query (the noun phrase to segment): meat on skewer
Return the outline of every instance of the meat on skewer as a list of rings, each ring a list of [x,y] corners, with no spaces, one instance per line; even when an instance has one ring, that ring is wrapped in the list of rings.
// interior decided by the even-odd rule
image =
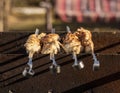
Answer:
[[[80,42],[78,37],[70,31],[70,29],[67,25],[67,32],[68,32],[63,40],[63,46],[64,46],[66,51],[67,51],[68,54],[72,54],[73,56],[74,61],[75,59],[73,66],[74,67],[79,67],[80,69],[85,67],[84,66],[84,65],[82,61],[81,60],[78,64],[77,55],[78,54],[80,54],[82,47],[81,42]]]
[[[52,69],[56,69],[57,73],[60,73],[60,65],[59,67],[55,60],[55,54],[57,54],[60,50],[60,46],[62,46],[62,45],[59,41],[60,38],[58,34],[53,33],[49,33],[51,34],[48,34],[44,37],[41,39],[43,46],[41,52],[43,54],[50,54],[50,60],[52,60],[52,66],[49,67]]]
[[[39,34],[39,30],[37,29],[36,28],[35,34],[30,35],[27,40],[25,44],[24,45],[28,54],[28,56],[29,60],[27,64],[28,64],[29,67],[25,68],[23,72],[23,74],[25,77],[27,73],[30,75],[34,75],[34,71],[32,69],[33,65],[32,61],[33,57],[34,54],[39,52],[41,49],[40,40],[44,35],[45,37],[45,33],[40,33],[42,34],[38,35]],[[39,37],[38,38],[38,36],[39,36]]]
[[[98,62],[96,55],[95,57],[94,49],[94,45],[92,39],[92,35],[90,31],[86,29],[82,28],[78,28],[76,32],[73,33],[79,38],[79,41],[81,41],[81,45],[82,45],[85,52],[86,53],[91,53],[93,57],[94,62],[93,67],[94,70],[98,69],[98,68],[100,65],[99,60]]]

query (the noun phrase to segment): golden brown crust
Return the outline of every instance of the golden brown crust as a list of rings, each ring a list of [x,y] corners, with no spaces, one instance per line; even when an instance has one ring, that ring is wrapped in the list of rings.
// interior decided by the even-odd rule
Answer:
[[[37,35],[33,34],[29,36],[26,42],[27,43],[34,43],[38,44],[40,41],[37,37]]]
[[[85,52],[89,52],[93,51],[94,47],[94,45],[92,39],[92,35],[90,31],[86,29],[82,28],[78,28],[76,32],[73,33],[78,37],[81,42],[81,43],[85,50]]]
[[[43,38],[40,40],[45,43],[46,41],[46,43],[51,42],[52,42],[56,41],[60,38],[58,34],[48,34]]]
[[[42,33],[38,35],[38,39],[41,41],[42,38],[46,36],[46,33]]]
[[[41,47],[40,46],[40,41],[37,36],[38,35],[33,34],[29,36],[25,44],[24,45],[26,49],[27,52],[31,54],[29,56],[31,59],[31,56],[32,58],[34,53],[39,51]]]
[[[60,47],[59,43],[61,42],[58,41],[60,37],[59,36],[58,34],[47,34],[46,36],[41,39],[41,41],[43,45],[41,53],[44,54],[52,54],[50,53],[55,54],[59,53],[57,52],[60,51]]]
[[[60,47],[62,44],[59,42],[60,38],[58,34],[51,33],[51,34],[42,33],[39,35],[33,34],[29,36],[25,44],[23,45],[25,46],[27,51],[29,52],[33,51],[31,52],[34,53],[40,51],[40,49],[42,54],[51,54],[49,53],[57,54],[58,52],[59,50],[60,52]],[[87,52],[92,52],[94,49],[94,45],[92,39],[92,35],[90,31],[86,29],[82,28],[78,28],[76,32],[72,33],[68,32],[63,40],[63,45],[62,47],[66,48],[64,50],[68,53],[73,53],[73,52],[77,54],[79,54],[84,48],[85,52],[89,53]],[[42,50],[41,51],[41,46],[42,46]]]
[[[63,40],[63,45],[65,48],[68,54],[69,53],[73,53],[73,52],[77,54],[79,54],[81,49],[81,43],[76,35],[71,33],[67,33],[67,34]]]

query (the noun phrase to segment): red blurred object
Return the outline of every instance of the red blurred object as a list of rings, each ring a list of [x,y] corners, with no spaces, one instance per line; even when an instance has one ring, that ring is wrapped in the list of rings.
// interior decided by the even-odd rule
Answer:
[[[66,14],[66,7],[65,9],[66,5],[66,1],[65,3],[66,0],[56,0],[56,11],[59,16],[60,17],[62,21],[67,22],[68,22]]]
[[[56,0],[56,8],[57,12],[56,10],[57,13],[60,17],[62,21],[67,22],[72,21],[68,19],[70,18],[68,17],[71,17],[71,19],[75,17],[77,22],[84,22],[85,20],[85,18],[89,18],[92,20],[90,21],[97,22],[98,17],[100,19],[104,19],[103,21],[107,22],[114,21],[119,18],[120,20],[120,0]],[[70,11],[69,13],[65,13],[68,11]],[[70,4],[67,4],[68,3]]]

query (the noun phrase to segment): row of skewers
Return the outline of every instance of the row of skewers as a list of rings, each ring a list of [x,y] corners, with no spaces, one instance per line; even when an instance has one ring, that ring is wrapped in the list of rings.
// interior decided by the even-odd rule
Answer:
[[[60,73],[60,67],[55,60],[55,53],[56,55],[59,51],[60,53],[60,48],[64,48],[62,49],[68,54],[72,54],[73,56],[74,62],[75,63],[71,66],[78,69],[80,69],[84,68],[84,65],[82,61],[79,61],[78,63],[77,55],[84,51],[86,53],[91,53],[93,57],[94,62],[93,65],[93,70],[95,70],[99,68],[100,64],[95,55],[94,50],[94,45],[92,39],[92,35],[90,31],[81,27],[82,28],[78,28],[73,34],[71,31],[69,27],[67,25],[66,30],[67,28],[67,33],[62,40],[62,44],[60,41],[61,39],[59,35],[55,33],[55,29],[52,30],[51,33],[48,34],[44,33],[40,33],[39,35],[39,31],[40,30],[36,29],[35,34],[30,35],[27,40],[25,44],[24,45],[29,56],[28,55],[29,60],[27,64],[29,66],[25,68],[23,72],[23,76],[26,76],[27,74],[32,75],[34,75],[34,72],[32,68],[33,66],[32,62],[33,56],[35,53],[48,54],[50,55],[50,60],[52,60],[52,65],[50,67],[51,72]]]

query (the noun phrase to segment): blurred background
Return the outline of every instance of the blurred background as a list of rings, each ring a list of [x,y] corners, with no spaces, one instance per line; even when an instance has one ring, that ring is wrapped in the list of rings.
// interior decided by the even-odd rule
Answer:
[[[36,29],[34,28],[39,28],[41,32],[42,31],[50,31],[52,27],[56,28],[57,31],[65,31],[66,27],[66,25],[70,26],[71,30],[75,30],[79,27],[84,27],[92,30],[93,31],[107,31],[120,30],[120,0],[1,0],[0,5],[0,29],[1,33],[3,31],[32,31]]]

